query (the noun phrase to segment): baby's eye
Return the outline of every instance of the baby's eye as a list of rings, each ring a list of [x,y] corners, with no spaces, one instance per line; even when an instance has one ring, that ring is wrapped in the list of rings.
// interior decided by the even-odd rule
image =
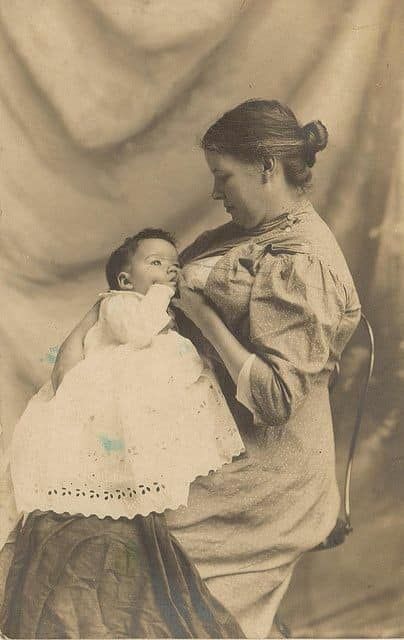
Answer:
[[[152,261],[151,264],[155,266],[161,266],[162,264],[161,260],[156,259]]]

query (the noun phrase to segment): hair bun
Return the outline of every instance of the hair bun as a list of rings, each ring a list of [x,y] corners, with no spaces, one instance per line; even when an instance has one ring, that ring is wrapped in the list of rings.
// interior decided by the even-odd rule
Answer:
[[[306,150],[306,161],[309,167],[313,166],[315,162],[315,157],[316,153],[322,150],[326,147],[328,140],[328,132],[325,126],[320,120],[310,122],[303,127],[303,135],[305,140]]]

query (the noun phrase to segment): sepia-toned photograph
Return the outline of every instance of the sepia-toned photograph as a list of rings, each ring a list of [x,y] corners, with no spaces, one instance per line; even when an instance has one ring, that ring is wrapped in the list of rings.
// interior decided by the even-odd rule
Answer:
[[[0,372],[0,639],[309,638],[398,638],[404,636],[404,215],[403,59],[404,7],[403,0],[0,0]]]

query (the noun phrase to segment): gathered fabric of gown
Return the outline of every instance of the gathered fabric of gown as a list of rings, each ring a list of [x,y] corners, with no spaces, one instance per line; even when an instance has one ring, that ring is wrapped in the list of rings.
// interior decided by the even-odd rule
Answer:
[[[173,322],[166,310],[174,291],[165,285],[153,285],[145,296],[132,291],[113,291],[103,294],[97,323],[89,330],[84,343],[85,358],[67,373],[55,395],[49,381],[30,402],[15,429],[11,448],[10,465],[18,510],[27,513],[40,509],[63,513],[131,518],[187,504],[190,484],[197,476],[216,470],[245,449],[231,413],[211,370],[204,364],[192,343],[172,328]]]
[[[223,391],[235,417],[247,451],[230,464],[206,478],[198,478],[191,488],[188,508],[168,514],[167,524],[195,563],[210,590],[236,617],[248,638],[268,637],[276,610],[286,590],[296,563],[301,555],[324,540],[336,523],[340,501],[336,479],[333,429],[329,398],[329,382],[342,353],[360,320],[360,304],[347,264],[331,231],[308,202],[300,208],[247,232],[230,223],[203,234],[183,254],[185,277],[192,287],[200,289],[234,335],[253,354],[242,369],[236,388],[214,351],[185,317],[178,319],[200,350],[210,355]]]

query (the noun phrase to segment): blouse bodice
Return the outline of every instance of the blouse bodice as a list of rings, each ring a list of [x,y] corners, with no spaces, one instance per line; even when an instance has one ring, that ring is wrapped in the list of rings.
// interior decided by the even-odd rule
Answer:
[[[251,367],[250,378],[252,396],[263,421],[272,424],[284,423],[306,396],[310,388],[322,378],[326,384],[360,318],[360,303],[345,259],[330,229],[311,207],[300,215],[283,217],[267,231],[229,248],[222,256],[216,257],[209,270],[203,289],[204,294],[228,327],[246,348],[258,356]],[[188,266],[188,276],[192,281],[192,263],[198,270],[207,259],[206,252],[199,264],[197,254]],[[218,235],[218,230],[211,232],[211,244]],[[206,247],[209,243],[209,232],[203,236]]]
[[[215,369],[244,441],[246,453],[218,472],[193,484],[187,510],[168,515],[167,521],[174,535],[184,546],[214,595],[239,617],[250,637],[266,637],[275,610],[288,583],[294,564],[301,554],[322,542],[334,527],[339,512],[339,495],[336,477],[333,428],[329,394],[329,376],[360,319],[360,303],[348,268],[334,236],[310,205],[299,213],[288,213],[251,231],[240,230],[232,222],[202,235],[181,256],[189,278],[196,284],[202,268],[210,268],[202,285],[204,294],[232,332],[251,354],[242,367],[236,388],[223,366],[218,363]],[[248,393],[241,394],[243,373],[251,391],[252,412],[245,408]],[[189,333],[199,348],[206,349],[203,339],[189,326]],[[204,262],[217,257],[214,264]]]

